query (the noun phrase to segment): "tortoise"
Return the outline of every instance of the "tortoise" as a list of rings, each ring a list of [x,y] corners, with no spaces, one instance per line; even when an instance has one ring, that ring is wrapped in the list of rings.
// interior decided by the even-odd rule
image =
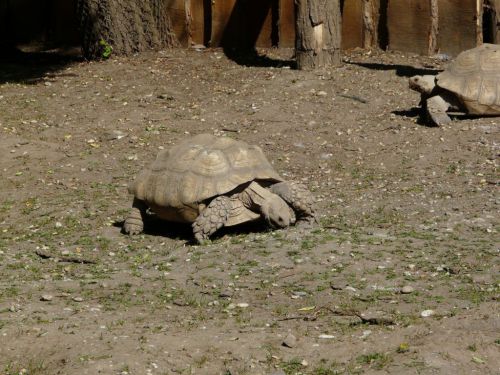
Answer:
[[[191,223],[195,239],[199,244],[205,241],[220,228],[256,220],[263,219],[273,227],[283,228],[298,223],[313,223],[315,219],[314,199],[312,194],[303,184],[292,181],[285,181],[274,169],[266,158],[260,147],[226,137],[218,137],[207,134],[201,134],[186,139],[170,149],[160,151],[152,165],[141,172],[129,186],[129,192],[134,195],[132,208],[124,223],[124,232],[133,235],[143,232],[147,210],[151,211],[161,219],[176,222]]]
[[[460,53],[454,61],[449,64],[447,68],[436,76],[430,75],[414,76],[409,79],[409,87],[421,93],[421,104],[428,119],[437,126],[448,123],[452,121],[446,112],[450,110],[476,115],[500,115],[500,45],[486,43],[478,47]]]

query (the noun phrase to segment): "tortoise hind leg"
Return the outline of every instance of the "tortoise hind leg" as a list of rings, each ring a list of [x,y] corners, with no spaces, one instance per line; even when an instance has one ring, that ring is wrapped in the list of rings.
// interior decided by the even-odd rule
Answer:
[[[297,182],[290,181],[286,182],[282,182],[274,184],[270,188],[271,192],[278,195],[290,205],[297,214],[298,219],[298,223],[307,223],[311,224],[317,221],[315,209],[314,198],[312,194],[305,185]]]
[[[195,238],[198,243],[202,243],[208,240],[211,235],[226,224],[232,205],[230,198],[223,196],[218,196],[210,202],[210,204],[204,209],[193,223],[192,226]]]
[[[141,233],[144,228],[144,219],[146,214],[147,206],[144,201],[137,198],[134,198],[133,204],[128,216],[125,220],[123,227],[124,232],[131,235],[135,235]]]

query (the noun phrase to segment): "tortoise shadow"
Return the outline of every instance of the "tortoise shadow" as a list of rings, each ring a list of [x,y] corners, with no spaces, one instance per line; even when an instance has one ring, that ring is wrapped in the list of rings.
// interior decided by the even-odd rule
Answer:
[[[426,127],[433,128],[438,126],[427,121],[423,113],[423,109],[419,107],[413,107],[408,110],[397,110],[390,112],[397,116],[409,118],[417,118],[416,124]],[[458,112],[448,112],[449,117],[454,121],[457,120],[476,119],[483,116],[472,115]]]
[[[355,65],[366,68],[374,70],[380,70],[384,71],[389,70],[395,70],[396,75],[400,77],[411,77],[415,75],[435,75],[442,71],[442,69],[438,69],[418,68],[408,65],[393,64],[371,63],[367,63],[348,61],[344,61],[345,63]]]
[[[163,237],[175,240],[183,241],[189,245],[198,245],[194,238],[192,228],[190,224],[173,222],[170,222],[153,217],[148,217],[145,222],[143,233],[147,235]],[[245,223],[230,227],[224,227],[217,231],[211,238],[212,242],[221,238],[227,235],[229,236],[244,235],[244,236],[255,233],[267,232],[272,229],[262,220],[258,220],[253,222]],[[113,222],[113,226],[121,229],[121,233],[125,235],[123,228],[124,220]]]

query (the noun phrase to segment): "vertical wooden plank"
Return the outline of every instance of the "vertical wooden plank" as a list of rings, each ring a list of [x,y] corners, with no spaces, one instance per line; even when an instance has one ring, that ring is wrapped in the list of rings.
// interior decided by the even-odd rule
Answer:
[[[483,43],[483,0],[476,0],[476,45],[479,45]]]
[[[173,30],[178,39],[182,46],[187,46],[190,38],[188,29],[186,23],[186,15],[185,0],[166,0],[166,7],[172,23]]]
[[[187,12],[191,15],[190,32],[190,43],[195,44],[204,44],[208,42],[205,39],[204,31],[205,29],[204,25],[205,21],[205,12],[203,0],[187,0],[186,3],[186,9],[188,9],[188,1],[189,3],[189,12]]]
[[[477,24],[476,20],[477,14],[476,6],[477,6],[476,0],[439,0],[439,28],[438,45],[440,53],[447,54],[451,56],[455,56],[462,51],[467,49],[474,48],[477,44]]]
[[[496,15],[495,18],[494,26],[496,26],[496,29],[494,33],[494,43],[499,44],[500,44],[500,0],[494,0],[494,10]]]
[[[439,21],[439,13],[438,0],[430,0],[430,18],[431,16],[430,25],[429,35],[428,48],[428,55],[434,55],[439,51],[438,46]]]
[[[363,0],[363,47],[368,49],[378,47],[378,28],[380,5],[380,0]]]
[[[271,13],[272,2],[268,0],[212,0],[212,41],[214,46],[236,47],[245,49],[256,46],[263,47],[271,47],[272,21],[272,11]]]
[[[237,43],[237,35],[230,35],[226,32],[225,32],[228,25],[231,17],[234,17],[232,22],[235,23],[238,21],[234,19],[237,16],[232,14],[235,6],[236,0],[212,0],[212,21],[211,40],[212,46],[221,46],[223,38],[225,39],[226,43],[230,44]]]
[[[272,0],[252,0],[247,3],[246,18],[247,22],[246,26],[246,30],[250,30],[250,35],[257,35],[257,39],[255,42],[255,46],[266,48],[272,47],[272,41],[271,37],[272,33]]]
[[[428,0],[390,0],[388,4],[388,15],[389,49],[395,50],[418,53],[424,55],[428,53],[428,38],[430,27],[431,14]]]
[[[295,48],[295,9],[294,0],[280,0],[279,7],[280,7],[279,16],[279,46],[283,48]]]
[[[363,37],[363,0],[346,0],[344,3],[342,13],[342,49],[346,49],[358,47],[363,47],[364,42]]]

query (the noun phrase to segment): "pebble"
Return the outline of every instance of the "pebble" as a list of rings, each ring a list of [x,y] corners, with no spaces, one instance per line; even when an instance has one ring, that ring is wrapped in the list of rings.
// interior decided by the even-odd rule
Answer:
[[[415,289],[411,286],[407,285],[402,287],[401,292],[403,294],[409,294],[413,293]]]
[[[245,308],[249,307],[249,304],[247,303],[238,303],[236,306],[239,308]]]
[[[422,311],[420,315],[424,318],[429,317],[433,315],[434,315],[435,312],[434,311],[429,309],[430,310],[426,310]]]
[[[42,301],[51,301],[53,300],[53,296],[48,294],[45,294],[41,296],[40,299]]]
[[[84,300],[82,297],[78,296],[74,297],[71,299],[76,302],[83,302]]]
[[[357,289],[351,286],[347,286],[343,289],[345,290],[353,292],[356,292],[357,290]]]
[[[221,292],[220,291],[219,297],[222,298],[229,298],[233,296],[234,292],[231,290],[225,290]]]
[[[318,96],[327,96],[327,92],[323,91],[319,91],[315,94]]]
[[[296,346],[297,341],[296,337],[292,334],[288,334],[285,338],[282,343],[283,346],[290,348],[292,348]]]
[[[317,337],[320,339],[333,339],[336,337],[333,335],[325,334],[321,334]]]

